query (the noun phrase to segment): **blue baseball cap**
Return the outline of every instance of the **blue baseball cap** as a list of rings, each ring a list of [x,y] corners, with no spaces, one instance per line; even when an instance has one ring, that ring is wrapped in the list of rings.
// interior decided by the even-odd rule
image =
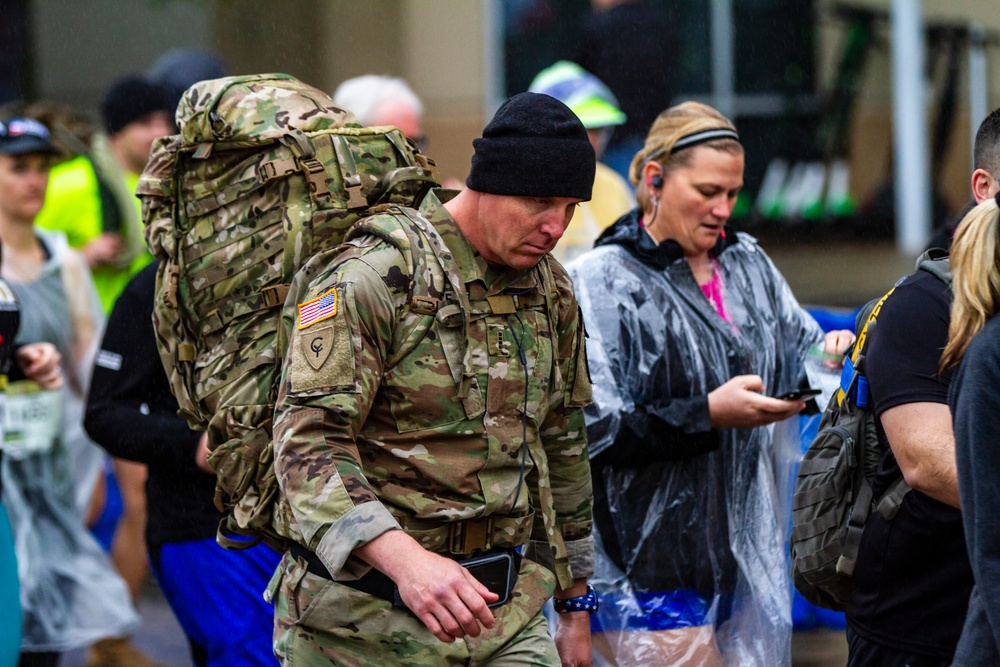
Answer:
[[[0,153],[10,155],[20,155],[32,153],[41,153],[59,155],[60,151],[51,142],[51,137],[47,128],[39,121],[29,118],[13,118],[0,121]]]

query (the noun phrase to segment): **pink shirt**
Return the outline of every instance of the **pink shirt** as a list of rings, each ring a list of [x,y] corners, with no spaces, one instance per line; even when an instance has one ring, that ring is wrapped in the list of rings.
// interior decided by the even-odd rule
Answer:
[[[725,309],[723,301],[723,285],[721,276],[717,262],[712,259],[713,273],[712,279],[707,283],[700,286],[703,293],[706,297],[714,306],[718,314],[727,322],[732,324],[732,321]]]

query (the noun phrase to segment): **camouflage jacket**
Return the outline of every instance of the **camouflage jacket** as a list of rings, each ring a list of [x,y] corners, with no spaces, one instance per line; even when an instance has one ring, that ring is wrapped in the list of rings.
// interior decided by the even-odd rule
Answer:
[[[403,252],[378,234],[358,235],[314,276],[298,301],[298,313],[286,322],[290,338],[275,415],[275,471],[293,519],[295,538],[317,553],[335,578],[352,579],[368,570],[351,552],[388,530],[401,527],[432,551],[450,550],[433,527],[493,518],[504,525],[493,546],[520,546],[529,540],[544,544],[560,584],[566,588],[574,578],[590,576],[593,566],[591,527],[592,493],[582,406],[590,402],[590,384],[586,373],[583,329],[571,282],[559,263],[548,259],[529,271],[495,271],[464,237],[434,191],[426,197],[419,214],[436,229],[444,246],[435,255],[454,262],[453,282],[462,284],[464,308],[439,311],[409,350],[399,353],[411,327],[413,279]]]

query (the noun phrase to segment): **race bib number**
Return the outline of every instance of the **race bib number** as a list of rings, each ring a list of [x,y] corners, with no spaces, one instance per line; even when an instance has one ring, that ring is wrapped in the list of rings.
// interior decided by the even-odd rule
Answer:
[[[0,395],[0,412],[2,416],[3,436],[2,447],[5,454],[18,459],[23,459],[30,455],[46,452],[54,446],[62,430],[63,393],[62,389],[47,391],[38,389],[36,384],[19,382],[8,385],[6,395]]]

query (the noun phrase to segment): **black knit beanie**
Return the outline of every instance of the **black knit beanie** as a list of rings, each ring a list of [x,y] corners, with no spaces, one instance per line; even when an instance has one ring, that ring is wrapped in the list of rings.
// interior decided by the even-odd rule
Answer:
[[[169,108],[166,94],[160,86],[146,79],[136,76],[129,76],[114,83],[106,92],[101,107],[101,111],[104,127],[108,135],[113,135],[129,124],[153,112],[162,111],[172,114],[173,110]]]
[[[590,200],[595,176],[596,158],[585,129],[575,114],[563,103],[548,95],[527,92],[513,96],[503,104],[483,131],[483,136],[473,141],[475,151],[466,185],[475,191],[503,195],[546,197],[568,197]]]

